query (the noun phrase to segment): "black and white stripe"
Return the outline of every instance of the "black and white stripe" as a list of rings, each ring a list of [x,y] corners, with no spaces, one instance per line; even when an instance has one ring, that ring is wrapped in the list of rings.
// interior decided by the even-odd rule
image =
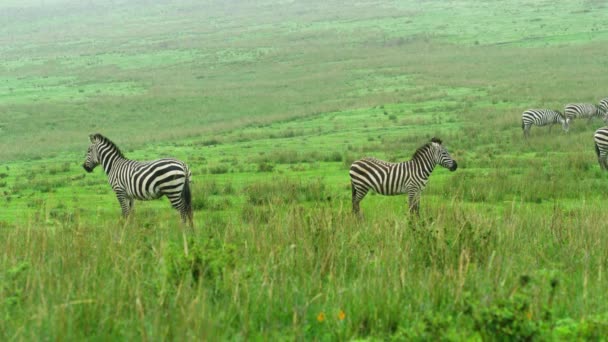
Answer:
[[[598,106],[602,112],[604,116],[604,121],[608,123],[608,97],[603,99],[599,102],[599,106]]]
[[[600,107],[593,104],[587,103],[574,103],[572,104],[567,104],[564,110],[564,114],[566,118],[570,120],[588,118],[586,119],[590,120],[594,117],[603,117],[603,112]]]
[[[91,144],[88,149],[87,156],[83,166],[87,172],[92,172],[97,165],[101,164],[116,195],[121,207],[123,216],[127,218],[133,207],[133,200],[151,200],[166,195],[175,209],[179,211],[183,222],[193,223],[193,216],[189,183],[191,176],[190,170],[184,162],[174,159],[160,159],[152,161],[142,162],[127,159],[113,142],[100,134],[91,134],[90,138]]]
[[[608,155],[608,125],[607,127],[603,127],[596,130],[594,134],[595,149],[598,160],[599,165],[602,170],[608,170],[608,163],[607,159]]]
[[[555,110],[547,109],[528,109],[522,113],[522,126],[524,137],[528,137],[530,129],[532,125],[540,126],[544,126],[549,125],[551,129],[554,124],[561,123],[563,130],[567,132],[569,128],[569,120],[560,112]]]
[[[438,164],[454,172],[457,168],[457,162],[452,158],[439,139],[433,138],[430,142],[417,149],[411,160],[399,163],[393,163],[371,158],[365,158],[354,162],[350,168],[350,173],[352,192],[352,207],[354,213],[359,214],[360,210],[359,205],[370,189],[381,195],[391,195],[408,194],[410,211],[418,214],[420,194],[424,188],[433,169]]]

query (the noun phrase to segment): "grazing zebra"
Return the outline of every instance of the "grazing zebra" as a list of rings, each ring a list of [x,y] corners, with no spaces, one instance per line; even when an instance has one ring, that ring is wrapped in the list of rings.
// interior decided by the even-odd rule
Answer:
[[[93,134],[89,136],[91,142],[83,167],[88,172],[92,172],[97,165],[101,164],[116,195],[121,207],[123,217],[127,217],[133,208],[134,200],[149,200],[156,199],[164,195],[168,197],[173,207],[180,212],[181,218],[184,223],[188,222],[192,227],[193,219],[189,181],[191,173],[186,164],[176,159],[161,159],[145,162],[136,161],[127,159],[113,142],[100,134]]]
[[[418,216],[420,195],[426,184],[430,175],[437,163],[453,172],[457,169],[457,163],[451,156],[438,138],[432,138],[430,142],[417,149],[411,160],[399,163],[393,163],[371,158],[365,158],[354,162],[350,168],[350,173],[352,192],[352,207],[354,213],[360,215],[360,209],[359,205],[370,189],[382,195],[391,195],[408,194],[410,212],[415,212]]]
[[[547,109],[528,109],[522,113],[522,127],[524,135],[526,138],[529,136],[529,132],[532,125],[541,126],[549,125],[551,131],[553,124],[561,123],[564,131],[568,132],[570,120],[566,117],[560,112],[555,110]]]
[[[607,159],[608,153],[608,125],[607,127],[603,127],[596,130],[594,135],[595,149],[600,167],[603,170],[608,170],[608,163]]]
[[[572,104],[565,105],[564,113],[567,119],[569,120],[586,118],[590,120],[594,117],[603,117],[603,112],[600,107],[593,104],[585,103],[576,103]]]
[[[608,122],[608,97],[603,99],[599,102],[599,107],[600,109],[603,113],[605,122]]]

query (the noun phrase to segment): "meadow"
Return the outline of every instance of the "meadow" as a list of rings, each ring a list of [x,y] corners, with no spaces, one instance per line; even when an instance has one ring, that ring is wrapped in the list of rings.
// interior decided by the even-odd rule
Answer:
[[[0,55],[0,203],[0,339],[7,340],[603,340],[608,334],[608,259],[605,196],[608,191],[608,175],[599,168],[593,148],[593,132],[604,124],[600,121],[575,121],[567,135],[559,128],[532,128],[529,140],[523,141],[520,113],[527,108],[562,108],[568,102],[596,102],[605,97],[608,67],[606,5],[599,1],[364,1],[347,4],[331,1],[121,1],[88,4],[70,0],[12,1],[0,3]],[[101,169],[89,174],[82,169],[90,132],[106,134],[131,159],[147,160],[171,156],[187,161],[192,171],[195,229],[186,231],[166,199],[136,203],[134,214],[126,221]],[[434,136],[440,137],[460,167],[454,173],[437,166],[422,196],[420,219],[407,215],[407,197],[368,195],[361,204],[365,220],[351,216],[349,163],[366,155],[401,162]]]

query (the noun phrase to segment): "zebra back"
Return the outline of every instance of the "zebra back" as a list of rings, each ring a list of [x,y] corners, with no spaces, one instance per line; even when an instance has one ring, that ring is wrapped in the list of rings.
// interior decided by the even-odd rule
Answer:
[[[542,126],[552,124],[560,123],[564,124],[568,121],[566,116],[558,110],[546,109],[528,109],[522,113],[522,129],[525,126],[529,126],[533,124],[538,126]]]
[[[349,172],[354,189],[362,189],[366,193],[370,188],[381,194],[388,195],[392,195],[402,193],[406,187],[405,182],[416,184],[415,188],[419,188],[423,187],[434,168],[438,164],[454,172],[457,167],[457,162],[453,160],[439,139],[433,138],[433,140],[417,149],[410,160],[399,163],[394,163],[381,160],[371,157],[367,157],[356,161],[352,164]]]
[[[607,116],[608,114],[608,97],[607,97],[603,99],[599,102],[599,107],[603,114],[603,115]]]
[[[578,118],[591,118],[595,116],[601,116],[602,112],[600,108],[594,104],[586,103],[573,103],[565,106],[564,113],[568,119],[572,120]]]

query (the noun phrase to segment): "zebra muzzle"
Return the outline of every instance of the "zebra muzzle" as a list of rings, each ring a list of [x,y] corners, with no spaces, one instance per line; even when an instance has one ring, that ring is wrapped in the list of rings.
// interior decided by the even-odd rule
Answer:
[[[453,164],[451,168],[450,166],[449,170],[452,172],[456,170],[457,168],[457,162],[455,161],[453,161]]]
[[[89,167],[85,164],[83,164],[83,168],[89,173],[91,173],[93,170],[93,168]]]

